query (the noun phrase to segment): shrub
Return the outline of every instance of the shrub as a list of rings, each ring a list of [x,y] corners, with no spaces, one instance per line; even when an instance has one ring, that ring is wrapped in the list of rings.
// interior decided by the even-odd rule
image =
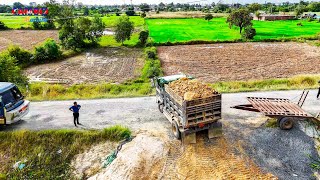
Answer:
[[[42,28],[41,22],[40,22],[38,17],[36,17],[34,22],[32,24],[33,28],[37,30],[41,30]]]
[[[32,55],[29,51],[19,48],[21,47],[15,46],[9,46],[9,48],[7,50],[10,56],[15,58],[17,60],[17,64],[23,66],[21,67],[25,67],[32,64]]]
[[[9,28],[1,21],[0,22],[0,30],[5,30]]]
[[[302,26],[304,25],[300,22],[296,24],[298,25],[296,26]]]
[[[10,82],[20,84],[27,84],[27,79],[23,74],[20,68],[17,64],[17,60],[13,57],[12,57],[6,52],[1,54],[0,55],[0,82]]]
[[[155,47],[150,47],[152,48],[147,48],[145,49],[145,53],[148,59],[154,59],[152,60],[156,59],[156,56],[157,52],[155,51],[157,51]]]
[[[61,57],[62,53],[60,49],[60,48],[55,41],[51,39],[47,39],[47,41],[42,45],[35,48],[34,58],[35,62],[41,63],[46,62],[48,61],[57,59]]]
[[[253,39],[256,34],[256,30],[251,26],[248,26],[248,28],[247,26],[241,34],[242,38],[245,39]]]
[[[143,18],[147,17],[146,16],[146,13],[144,11],[140,16]]]
[[[120,13],[118,12],[114,13],[117,15],[115,16],[120,16]]]
[[[211,14],[206,14],[204,18],[206,20],[209,22],[212,18],[213,20],[213,15]]]
[[[141,44],[144,45],[145,45],[149,36],[149,31],[147,30],[145,31],[141,31],[139,35],[139,39]]]

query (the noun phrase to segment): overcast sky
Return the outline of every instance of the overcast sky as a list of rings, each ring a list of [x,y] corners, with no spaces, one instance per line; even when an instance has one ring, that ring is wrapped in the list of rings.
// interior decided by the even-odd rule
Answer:
[[[179,3],[189,3],[193,4],[197,3],[206,4],[210,4],[213,2],[218,2],[218,0],[132,0],[132,3],[135,4],[147,3],[150,4],[159,4],[160,2],[167,3],[172,3],[170,2]],[[83,4],[94,5],[103,5],[124,4],[130,4],[130,0],[76,0],[76,2],[82,2]],[[293,2],[298,2],[301,0],[223,0],[224,3],[239,3],[243,4],[256,2],[260,3],[271,2],[275,3],[288,2],[288,1]],[[11,5],[15,2],[20,2],[24,4],[28,4],[31,2],[42,3],[47,1],[49,0],[0,0],[0,4],[7,4]],[[58,2],[62,2],[62,0],[57,0]],[[320,0],[312,0],[315,1],[320,1]]]

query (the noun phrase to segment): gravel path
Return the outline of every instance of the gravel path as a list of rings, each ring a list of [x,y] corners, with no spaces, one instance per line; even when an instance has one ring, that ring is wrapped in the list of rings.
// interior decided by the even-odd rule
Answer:
[[[273,174],[277,176],[281,179],[312,179],[313,172],[309,165],[311,161],[308,156],[309,155],[317,159],[318,155],[314,145],[313,139],[308,136],[297,125],[292,131],[282,131],[277,128],[267,128],[263,126],[267,118],[258,113],[230,109],[231,106],[248,103],[245,98],[248,96],[271,97],[280,97],[298,100],[301,91],[279,91],[277,92],[239,93],[223,95],[223,118],[224,132],[225,136],[229,142],[241,141],[247,155],[253,159],[255,163],[265,171]],[[78,102],[82,107],[80,116],[81,128],[86,129],[99,129],[117,124],[121,124],[129,127],[134,130],[146,130],[151,129],[169,133],[169,124],[164,116],[158,112],[155,97],[144,97],[142,98],[105,99],[95,100],[79,100]],[[0,130],[27,129],[37,130],[46,129],[76,129],[73,125],[72,113],[68,109],[72,104],[73,101],[50,101],[46,102],[31,102],[31,112],[20,123],[5,127],[1,127]],[[307,111],[314,114],[317,113],[320,103],[316,98],[316,91],[311,91],[303,108]]]

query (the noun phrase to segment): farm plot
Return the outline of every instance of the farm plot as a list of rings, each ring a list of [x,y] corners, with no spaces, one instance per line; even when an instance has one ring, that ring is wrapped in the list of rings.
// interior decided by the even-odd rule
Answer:
[[[7,31],[0,31],[0,51],[1,51],[5,50],[8,46],[12,45],[16,45],[28,50],[32,50],[35,46],[45,41],[47,38],[51,38],[57,41],[59,40],[58,37],[58,31],[54,30],[9,30]]]
[[[320,71],[320,67],[316,65],[320,64],[320,48],[303,43],[237,43],[235,44],[224,44],[181,46],[159,47],[158,52],[165,75],[170,75],[182,72],[192,75],[206,82],[211,83],[222,81],[245,80],[279,78],[283,78],[301,74],[318,74]]]
[[[157,43],[176,42],[184,42],[201,40],[208,41],[231,41],[241,39],[239,28],[234,27],[231,30],[226,22],[226,18],[221,18],[214,18],[208,22],[202,18],[186,19],[147,19],[146,22],[150,31],[150,35],[153,40]],[[309,22],[305,20],[286,20],[281,21],[253,21],[253,25],[257,32],[257,34],[254,39],[256,41],[260,41],[268,39],[288,39],[298,37],[306,37],[315,36],[320,30],[320,23],[315,22]],[[297,26],[298,22],[302,22],[302,26]]]
[[[58,62],[34,66],[30,67],[25,70],[25,74],[29,77],[32,82],[43,81],[47,82],[72,84],[81,83],[89,83],[112,82],[118,82],[120,83],[133,78],[139,76],[139,70],[143,65],[142,51],[140,49],[126,48],[99,48],[94,50],[88,51],[77,56]]]

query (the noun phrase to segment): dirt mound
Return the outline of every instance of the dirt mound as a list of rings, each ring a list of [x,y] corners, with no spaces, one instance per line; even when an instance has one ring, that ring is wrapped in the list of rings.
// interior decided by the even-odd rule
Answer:
[[[157,134],[147,133],[140,133],[130,142],[124,145],[118,155],[116,159],[105,169],[100,173],[94,176],[89,178],[90,180],[101,179],[157,179],[164,164],[163,156],[164,158],[168,152],[168,148],[166,136]]]
[[[96,145],[91,148],[87,151],[81,154],[77,155],[73,161],[72,161],[71,165],[74,169],[73,173],[75,178],[83,179],[91,176],[97,173],[101,169],[101,165],[107,155],[113,151],[116,147],[116,143],[108,142],[105,143]]]
[[[168,166],[166,166],[163,174],[162,179],[278,179],[271,174],[262,172],[251,160],[240,155],[237,155],[231,151],[235,147],[231,147],[224,138],[220,138],[212,140],[212,142],[205,141],[202,137],[197,137],[197,144],[188,145],[182,150],[174,148],[170,149],[169,154],[167,161]]]
[[[202,83],[197,80],[191,80],[187,78],[181,78],[180,80],[174,81],[169,84],[169,86],[172,90],[174,92],[185,100],[191,100],[200,98],[204,98],[212,96],[213,94],[217,94],[217,93],[214,89],[207,85]]]

